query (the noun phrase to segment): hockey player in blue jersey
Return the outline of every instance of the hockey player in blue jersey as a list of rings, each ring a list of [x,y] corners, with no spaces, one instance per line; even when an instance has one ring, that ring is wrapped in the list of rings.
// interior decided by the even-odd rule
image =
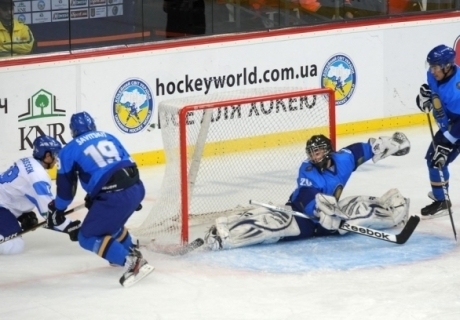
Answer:
[[[53,168],[56,162],[56,157],[62,146],[58,141],[51,137],[47,136],[39,136],[33,142],[33,152],[32,157],[28,157],[22,158],[15,162],[10,168],[0,175],[0,254],[14,254],[21,253],[24,249],[24,242],[22,237],[14,237],[7,241],[2,240],[23,230],[31,230],[38,223],[38,219],[34,210],[45,218],[48,212],[48,205],[54,201],[54,197],[51,191],[51,179],[45,169],[49,169]],[[68,233],[72,241],[77,241],[78,229],[80,225],[80,220],[73,221],[67,218],[62,218],[59,224],[56,224],[54,229],[61,232]]]
[[[205,240],[210,248],[214,250],[235,248],[262,243],[270,243],[303,239],[320,236],[343,234],[343,230],[338,230],[342,220],[353,220],[353,225],[382,229],[390,228],[405,223],[408,217],[409,199],[403,197],[397,189],[391,189],[381,197],[359,196],[348,197],[339,201],[343,189],[354,171],[362,164],[371,159],[376,162],[391,155],[400,156],[407,154],[410,149],[410,143],[403,133],[397,132],[391,137],[372,138],[366,143],[356,143],[348,146],[337,152],[333,148],[330,140],[323,135],[314,135],[307,141],[306,148],[308,159],[301,164],[298,172],[297,187],[291,195],[285,207],[308,215],[310,219],[303,218],[284,213],[273,212],[263,208],[254,209],[239,215],[218,218],[205,236]]]
[[[458,67],[455,63],[456,52],[451,48],[444,45],[439,45],[432,49],[427,56],[427,62],[429,66],[427,73],[427,84],[422,85],[416,99],[417,106],[424,112],[428,113],[432,111],[439,128],[434,137],[434,147],[431,141],[426,154],[427,163],[432,192],[429,192],[429,196],[434,202],[421,209],[422,218],[428,219],[443,216],[448,214],[448,209],[451,205],[450,201],[445,201],[439,169],[441,168],[447,189],[450,175],[448,165],[456,159],[459,154],[460,142],[460,92],[459,88],[460,78],[460,73]]]
[[[77,238],[81,247],[93,252],[113,264],[124,266],[126,271],[119,281],[122,285],[127,286],[139,280],[153,271],[153,267],[149,265],[133,242],[128,231],[124,226],[128,219],[134,211],[141,208],[141,202],[146,194],[136,164],[116,137],[108,133],[96,130],[96,126],[92,117],[86,111],[72,115],[70,123],[71,134],[73,138],[61,151],[59,155],[57,178],[57,192],[55,207],[50,207],[49,221],[50,225],[58,224],[64,219],[63,212],[72,201],[75,195],[78,181],[87,193],[85,200],[89,210],[82,224]]]

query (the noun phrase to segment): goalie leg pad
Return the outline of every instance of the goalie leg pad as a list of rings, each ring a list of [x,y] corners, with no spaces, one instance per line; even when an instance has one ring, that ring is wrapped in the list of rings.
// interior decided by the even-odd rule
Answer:
[[[410,150],[410,143],[408,139],[404,133],[400,132],[395,132],[392,137],[379,137],[378,139],[372,138],[368,139],[371,145],[374,155],[372,159],[374,163],[391,155],[398,156],[402,156],[408,154]]]
[[[258,208],[241,214],[228,217],[221,217],[216,220],[216,225],[211,227],[210,232],[206,235],[205,239],[211,249],[229,249],[264,243],[265,244],[274,243],[287,236],[296,236],[300,234],[300,230],[294,217],[288,214],[270,211],[264,208]]]
[[[339,205],[344,213],[350,217],[347,221],[349,221],[355,225],[377,229],[385,229],[394,227],[405,224],[408,219],[409,215],[410,200],[406,198],[396,189],[390,189],[381,198],[376,197],[362,196],[347,197],[339,202]],[[347,232],[343,230],[338,231],[342,234]]]

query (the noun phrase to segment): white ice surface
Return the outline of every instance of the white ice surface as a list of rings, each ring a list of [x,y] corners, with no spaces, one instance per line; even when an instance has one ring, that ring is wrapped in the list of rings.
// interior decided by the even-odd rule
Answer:
[[[0,319],[239,319],[345,319],[460,319],[460,250],[454,239],[449,217],[422,221],[412,237],[405,245],[396,245],[357,235],[316,239],[220,252],[197,251],[181,258],[145,251],[144,255],[156,269],[152,274],[131,288],[123,288],[117,283],[123,269],[110,267],[106,261],[70,242],[66,235],[43,229],[25,235],[26,253],[14,256],[0,256]],[[376,164],[370,162],[361,166],[350,180],[342,196],[362,194],[379,196],[392,187],[398,187],[404,196],[411,198],[411,214],[418,214],[421,208],[431,202],[426,195],[430,189],[424,155],[430,140],[430,134],[427,126],[403,129],[413,144],[410,154],[404,157],[391,157]],[[147,192],[143,210],[132,217],[128,226],[138,225],[148,213],[157,194],[164,168],[157,166],[140,170]],[[460,160],[451,165],[450,193],[456,222],[460,226],[460,181]],[[339,148],[357,141],[366,141],[369,136],[391,135],[392,131],[384,131],[376,133],[339,138]],[[80,204],[84,196],[80,189],[73,205]],[[73,219],[84,218],[85,210],[72,215]]]

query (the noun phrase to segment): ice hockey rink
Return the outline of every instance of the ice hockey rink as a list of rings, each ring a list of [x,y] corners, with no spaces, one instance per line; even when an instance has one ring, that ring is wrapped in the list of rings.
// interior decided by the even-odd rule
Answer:
[[[25,235],[26,253],[14,256],[0,256],[0,319],[155,319],[159,320],[176,319],[345,319],[460,319],[460,249],[454,238],[450,220],[446,217],[422,221],[406,244],[398,245],[354,234],[338,237],[333,237],[215,252],[199,249],[187,255],[177,257],[143,250],[144,256],[156,268],[153,273],[132,287],[124,288],[117,282],[124,269],[109,266],[106,261],[70,242],[66,235],[43,229]],[[350,180],[342,196],[359,195],[380,196],[390,188],[398,188],[404,196],[411,199],[411,214],[418,215],[421,207],[432,202],[427,196],[429,182],[424,156],[431,139],[429,129],[425,126],[397,129],[407,134],[412,144],[411,153],[404,157],[390,157],[375,164],[369,162],[361,166]],[[143,210],[135,213],[128,223],[129,228],[138,225],[149,212],[160,186],[163,175],[163,165],[140,169],[147,192]],[[454,220],[460,227],[460,159],[451,166],[450,194],[453,204]],[[384,135],[391,135],[394,130],[338,137],[338,147]],[[80,189],[73,206],[81,203],[84,195]],[[73,213],[72,218],[84,218],[85,210]]]

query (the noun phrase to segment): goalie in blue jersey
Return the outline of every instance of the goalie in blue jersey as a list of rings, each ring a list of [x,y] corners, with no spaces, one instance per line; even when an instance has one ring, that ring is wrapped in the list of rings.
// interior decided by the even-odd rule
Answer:
[[[460,74],[458,66],[455,63],[456,52],[451,48],[445,45],[439,45],[432,49],[427,56],[427,62],[429,66],[427,73],[427,84],[423,84],[420,88],[420,92],[416,98],[416,102],[421,111],[428,113],[432,112],[439,128],[429,146],[425,157],[427,164],[431,186],[431,190],[428,195],[434,202],[421,209],[421,214],[423,218],[427,219],[439,217],[447,215],[451,205],[450,201],[446,201],[443,188],[443,180],[447,191],[450,175],[448,166],[456,159],[460,152]],[[441,180],[440,170],[442,170],[443,178]]]
[[[78,181],[87,193],[85,200],[89,210],[81,226],[78,236],[78,240],[81,247],[94,253],[116,265],[125,266],[126,271],[120,280],[121,285],[125,285],[143,277],[153,270],[133,243],[130,235],[124,225],[135,210],[140,210],[145,191],[137,166],[119,140],[111,134],[101,131],[97,131],[93,118],[86,111],[71,115],[70,128],[73,139],[62,149],[59,155],[57,178],[57,194],[54,207],[50,206],[50,212],[48,216],[48,225],[59,225],[64,218],[64,211],[74,198]]]
[[[354,171],[362,164],[371,159],[376,162],[391,155],[402,156],[410,152],[410,142],[402,132],[395,132],[392,137],[381,137],[377,139],[371,138],[367,143],[355,143],[335,152],[329,139],[323,135],[314,135],[306,142],[306,151],[308,158],[300,166],[297,179],[297,187],[291,195],[285,208],[306,214],[310,219],[303,218],[280,212],[276,212],[261,208],[251,210],[234,216],[218,218],[205,236],[205,240],[209,247],[214,250],[235,248],[262,243],[273,243],[279,241],[286,241],[341,234],[346,232],[338,228],[343,220],[352,221],[354,225],[379,229],[391,228],[403,224],[407,221],[410,201],[396,189],[391,189],[381,197],[361,196],[353,196],[339,200],[343,189]]]

